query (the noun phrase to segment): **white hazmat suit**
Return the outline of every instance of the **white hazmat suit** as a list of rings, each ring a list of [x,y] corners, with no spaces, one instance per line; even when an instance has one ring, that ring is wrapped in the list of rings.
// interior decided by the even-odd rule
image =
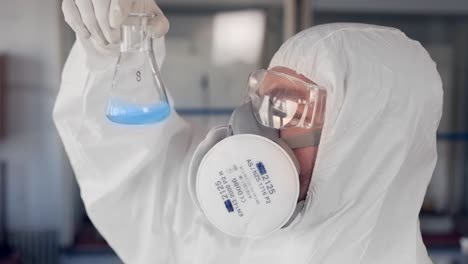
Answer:
[[[302,212],[291,225],[267,237],[255,240],[230,237],[212,226],[190,198],[187,181],[188,165],[197,143],[192,139],[190,126],[174,112],[169,119],[160,124],[147,126],[122,126],[111,123],[105,117],[106,102],[116,58],[96,56],[90,47],[77,42],[70,54],[64,69],[61,89],[54,110],[55,121],[75,172],[89,217],[104,237],[125,263],[204,264],[281,264],[288,263],[301,264],[374,263],[404,264],[431,263],[421,237],[418,214],[436,162],[436,132],[442,112],[442,85],[436,66],[424,48],[397,29],[361,24],[327,24],[305,30],[285,42],[271,61],[270,67],[283,66],[295,70],[328,90],[326,117],[312,180]],[[86,62],[86,58],[93,60],[91,68]]]

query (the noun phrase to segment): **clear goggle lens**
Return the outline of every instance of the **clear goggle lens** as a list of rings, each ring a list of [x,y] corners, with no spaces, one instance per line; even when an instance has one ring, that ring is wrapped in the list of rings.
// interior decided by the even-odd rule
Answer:
[[[253,106],[254,113],[259,123],[265,126],[278,129],[284,128],[297,127],[311,129],[321,129],[324,123],[326,99],[326,90],[312,83],[307,82],[287,74],[270,70],[260,70],[250,74],[248,82],[248,94]]]

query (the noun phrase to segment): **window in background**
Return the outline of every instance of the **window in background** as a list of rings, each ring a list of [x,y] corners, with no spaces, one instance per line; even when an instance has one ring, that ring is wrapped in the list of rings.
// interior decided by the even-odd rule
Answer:
[[[264,12],[260,10],[248,10],[246,11],[220,12],[215,15],[213,21],[213,30],[212,61],[215,66],[223,66],[231,64],[242,63],[249,65],[257,65],[260,61],[266,27],[266,17]]]

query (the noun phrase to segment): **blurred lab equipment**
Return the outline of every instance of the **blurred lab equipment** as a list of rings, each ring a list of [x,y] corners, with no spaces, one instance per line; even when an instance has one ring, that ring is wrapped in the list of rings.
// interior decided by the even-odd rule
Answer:
[[[0,264],[16,264],[21,263],[20,258],[17,252],[13,249],[9,243],[8,233],[6,227],[6,183],[6,164],[1,162],[0,163]]]

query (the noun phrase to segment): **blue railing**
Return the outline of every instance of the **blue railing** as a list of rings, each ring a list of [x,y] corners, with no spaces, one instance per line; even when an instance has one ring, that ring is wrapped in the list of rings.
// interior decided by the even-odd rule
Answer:
[[[176,110],[180,115],[187,116],[229,116],[233,112],[234,108],[180,108]],[[468,141],[468,132],[438,132],[437,135],[437,139],[441,141]]]
[[[468,141],[468,132],[441,132],[437,133],[437,139],[443,141]]]
[[[221,115],[225,115],[229,116],[233,112],[234,108],[179,108],[175,110],[181,115],[188,116],[204,116],[215,115],[219,116]]]

